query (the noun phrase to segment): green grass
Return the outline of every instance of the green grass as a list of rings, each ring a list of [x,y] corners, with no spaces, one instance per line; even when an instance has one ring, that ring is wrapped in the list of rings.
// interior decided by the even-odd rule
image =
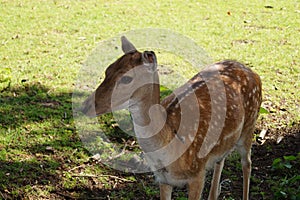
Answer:
[[[82,145],[72,119],[72,102],[71,97],[77,76],[82,64],[98,43],[126,31],[142,28],[166,28],[190,37],[216,61],[229,58],[245,62],[261,75],[264,89],[264,107],[271,113],[260,118],[262,127],[271,129],[288,126],[299,123],[300,117],[300,74],[299,32],[300,22],[300,4],[296,1],[229,1],[225,2],[215,1],[148,1],[144,3],[139,1],[95,1],[91,0],[81,1],[34,1],[0,0],[0,147],[0,198],[44,199],[58,197],[50,195],[59,193],[61,198],[71,195],[78,197],[87,195],[91,184],[97,185],[96,191],[103,192],[102,188],[113,188],[114,184],[122,186],[127,182],[101,178],[97,175],[113,173],[108,169],[90,160],[90,155]],[[156,186],[146,185],[146,197],[157,196]],[[175,64],[171,56],[161,56],[161,62],[171,66]],[[138,194],[127,194],[125,189],[124,199],[133,197]],[[95,174],[95,177],[81,176],[73,176],[80,174]],[[264,6],[274,6],[268,9]],[[120,197],[118,192],[115,196]]]

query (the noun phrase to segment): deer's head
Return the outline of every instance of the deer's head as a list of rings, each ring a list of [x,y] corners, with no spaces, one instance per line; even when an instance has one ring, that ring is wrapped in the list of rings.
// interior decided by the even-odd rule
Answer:
[[[133,106],[138,103],[149,97],[155,89],[159,89],[158,82],[157,63],[155,53],[151,51],[145,51],[142,53],[136,50],[133,44],[131,43],[124,36],[121,38],[122,44],[122,48],[124,55],[118,59],[107,68],[105,72],[105,78],[101,85],[84,101],[82,111],[89,116],[95,116]]]

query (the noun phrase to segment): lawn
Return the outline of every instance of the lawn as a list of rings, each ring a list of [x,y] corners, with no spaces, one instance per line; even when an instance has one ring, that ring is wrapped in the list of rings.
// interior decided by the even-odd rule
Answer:
[[[190,38],[203,48],[213,61],[228,59],[238,60],[249,66],[261,76],[263,83],[263,108],[269,112],[258,119],[256,134],[266,129],[266,142],[261,145],[255,143],[252,157],[254,167],[251,182],[251,199],[300,199],[299,193],[300,141],[299,131],[300,117],[300,42],[299,38],[300,28],[300,3],[296,1],[210,1],[152,1],[148,2],[134,1],[95,1],[91,0],[79,1],[64,0],[34,1],[0,0],[0,151],[0,199],[159,199],[158,188],[151,174],[136,175],[113,170],[94,159],[92,154],[83,146],[73,120],[72,103],[72,95],[83,64],[101,42],[131,30],[146,28],[160,28],[167,29]],[[234,153],[228,160],[224,170],[222,179],[224,185],[222,195],[225,199],[241,199],[241,167],[238,163],[238,156]],[[174,56],[166,53],[159,58],[165,65],[172,66],[185,66],[184,62],[178,58],[178,64]],[[186,199],[186,189],[177,189],[173,195],[178,199]],[[117,129],[110,125],[110,120],[107,125],[112,134],[117,135]],[[132,142],[132,138],[125,137],[124,142]],[[95,77],[95,82],[99,82],[101,77]],[[101,121],[109,119],[104,117]]]

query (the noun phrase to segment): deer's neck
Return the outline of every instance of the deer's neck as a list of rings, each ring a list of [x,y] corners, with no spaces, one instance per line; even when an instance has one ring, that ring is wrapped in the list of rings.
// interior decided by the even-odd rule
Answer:
[[[164,108],[160,104],[160,97],[159,84],[155,84],[149,90],[149,94],[143,99],[134,103],[134,105],[129,108],[129,110],[132,116],[136,136],[144,152],[154,151],[160,148],[165,144],[166,136],[166,123],[167,115]]]

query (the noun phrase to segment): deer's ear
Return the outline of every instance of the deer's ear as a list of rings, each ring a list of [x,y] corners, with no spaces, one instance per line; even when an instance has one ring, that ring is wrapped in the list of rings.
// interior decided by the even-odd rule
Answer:
[[[155,53],[152,51],[146,51],[142,53],[142,59],[144,66],[145,66],[149,69],[148,70],[153,72],[157,70],[157,59]]]
[[[133,44],[124,36],[122,36],[121,39],[122,45],[122,49],[125,54],[130,53],[137,51]]]

